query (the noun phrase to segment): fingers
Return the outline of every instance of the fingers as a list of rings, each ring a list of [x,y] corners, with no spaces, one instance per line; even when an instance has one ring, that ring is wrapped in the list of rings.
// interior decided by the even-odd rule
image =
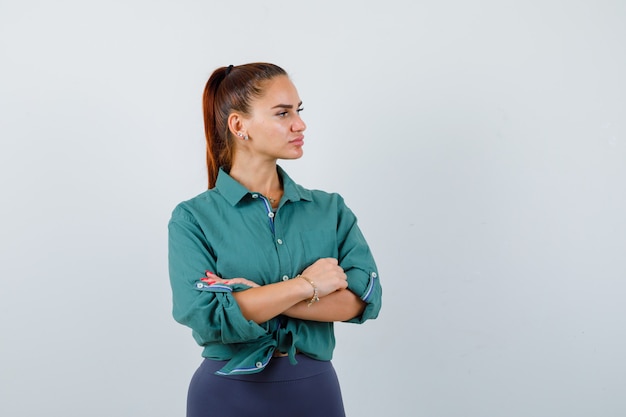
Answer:
[[[223,283],[227,285],[240,284],[246,285],[252,287],[258,287],[260,286],[256,283],[250,280],[243,278],[232,278],[234,279],[225,280]]]
[[[214,274],[212,272],[207,270],[206,272],[205,270],[205,277],[201,278],[200,280],[210,285],[212,285],[223,280]]]
[[[247,279],[243,278],[238,278],[224,279],[219,277],[213,273],[209,271],[205,271],[206,277],[201,278],[200,280],[210,285],[219,284],[229,285],[240,284],[246,285],[250,287],[259,287],[259,284]]]
[[[346,273],[339,264],[337,258],[321,258],[312,264],[301,273],[313,281],[314,281],[318,289],[320,298],[340,289],[344,289],[348,286]]]

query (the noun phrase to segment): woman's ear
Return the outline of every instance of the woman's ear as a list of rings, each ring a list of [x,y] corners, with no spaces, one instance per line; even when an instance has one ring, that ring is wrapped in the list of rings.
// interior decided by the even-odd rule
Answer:
[[[236,137],[240,137],[247,136],[245,125],[245,120],[241,114],[237,113],[231,113],[228,118],[228,127],[232,135]]]

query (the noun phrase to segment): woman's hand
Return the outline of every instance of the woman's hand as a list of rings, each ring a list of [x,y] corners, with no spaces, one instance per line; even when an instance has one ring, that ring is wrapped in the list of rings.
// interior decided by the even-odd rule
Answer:
[[[305,269],[301,275],[313,281],[318,290],[318,296],[321,298],[338,290],[347,288],[347,276],[342,268],[338,264],[338,260],[334,258],[321,258]]]
[[[257,283],[247,279],[239,277],[237,278],[225,279],[221,278],[209,271],[206,271],[206,277],[201,279],[201,281],[205,282],[210,285],[217,284],[223,284],[227,285],[240,284],[246,285],[250,287],[260,287]]]

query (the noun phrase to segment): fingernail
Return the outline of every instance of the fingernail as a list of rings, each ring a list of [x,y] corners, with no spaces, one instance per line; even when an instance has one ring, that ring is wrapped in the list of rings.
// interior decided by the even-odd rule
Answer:
[[[211,285],[212,283],[213,285],[216,281],[212,279],[206,278],[202,278],[201,281],[205,282]]]
[[[215,275],[214,273],[208,270],[207,271],[206,269],[205,274],[210,275]]]

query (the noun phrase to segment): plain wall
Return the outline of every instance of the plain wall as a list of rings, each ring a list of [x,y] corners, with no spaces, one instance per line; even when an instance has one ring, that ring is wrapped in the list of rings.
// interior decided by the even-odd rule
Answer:
[[[622,1],[274,1],[14,1],[0,0],[0,416],[183,416],[187,384],[201,357],[188,329],[173,322],[167,268],[167,222],[174,205],[205,190],[201,92],[210,73],[219,66],[263,60],[278,63],[290,73],[304,102],[303,116],[308,125],[304,158],[280,164],[303,186],[340,192],[354,211],[378,261],[385,302],[379,319],[360,326],[338,324],[335,360],[349,416],[487,417],[626,416],[626,79],[626,3]]]

